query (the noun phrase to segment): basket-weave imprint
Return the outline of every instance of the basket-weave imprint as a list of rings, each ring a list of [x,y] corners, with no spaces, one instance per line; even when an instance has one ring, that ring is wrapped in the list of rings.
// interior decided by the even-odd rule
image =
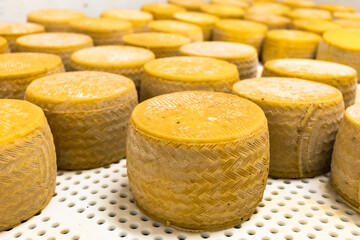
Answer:
[[[74,32],[88,35],[93,39],[94,43],[95,46],[108,45],[122,45],[123,43],[123,37],[126,35],[133,33],[132,27],[131,29],[119,31],[113,31],[108,33],[104,32],[91,32],[72,29],[72,32]]]
[[[40,22],[42,23],[38,23],[45,27],[47,33],[48,32],[72,32],[70,27],[68,23],[50,23]]]
[[[258,59],[257,55],[256,55],[252,57],[244,60],[228,60],[230,63],[235,64],[238,70],[239,74],[241,80],[251,78],[253,78],[257,76],[258,69]]]

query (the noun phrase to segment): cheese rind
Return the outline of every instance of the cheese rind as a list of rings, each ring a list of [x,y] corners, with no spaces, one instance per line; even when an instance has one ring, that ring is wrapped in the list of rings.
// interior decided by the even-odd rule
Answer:
[[[275,177],[288,178],[297,178],[310,177],[322,174],[330,170],[330,162],[333,144],[342,117],[344,112],[344,105],[341,92],[335,88],[324,84],[303,80],[291,78],[260,78],[241,81],[233,85],[233,92],[238,95],[254,102],[262,108],[268,120],[270,139],[270,175]]]
[[[245,12],[244,11],[242,8],[232,5],[220,4],[206,4],[201,7],[201,11],[206,13],[214,15],[220,18],[234,18],[236,19],[243,18]]]
[[[245,14],[244,18],[247,20],[257,22],[265,25],[269,28],[268,29],[285,29],[289,28],[291,23],[290,19],[284,16],[274,15],[260,14],[262,15],[255,13],[248,13],[250,14]]]
[[[270,3],[264,2],[266,3],[261,3],[255,4],[247,10],[247,13],[251,14],[255,14],[264,15],[264,14],[271,15],[277,15],[282,16],[287,14],[290,10],[291,9],[287,6],[282,4],[276,3]]]
[[[207,4],[207,2],[203,0],[168,0],[169,3],[172,4],[182,7],[188,10],[189,11],[199,11],[201,7],[202,6],[206,4]]]
[[[136,204],[141,210],[154,219],[168,225],[188,231],[202,231],[223,229],[243,222],[250,217],[257,205],[261,201],[267,178],[269,155],[268,134],[265,116],[259,107],[249,101],[229,94],[209,92],[180,92],[160,96],[147,100],[136,107],[131,117],[127,143],[127,166],[129,179]]]
[[[310,19],[311,20],[303,19],[293,20],[293,25],[294,29],[295,29],[312,32],[317,34],[321,35],[325,32],[329,30],[334,29],[342,28],[343,27],[339,24],[332,22],[324,20]]]
[[[149,29],[154,32],[170,33],[183,35],[184,36],[190,38],[192,42],[204,41],[203,40],[203,36],[202,29],[196,25],[183,22],[174,20],[159,20],[157,21],[153,21],[149,23]]]
[[[319,9],[326,10],[332,13],[335,12],[346,12],[353,13],[355,12],[355,8],[351,6],[336,4],[320,4],[317,6]]]
[[[55,190],[56,176],[56,158],[52,135],[43,111],[38,107],[26,101],[2,99],[0,101],[0,160],[1,164],[0,177],[0,202],[1,206],[0,213],[0,231],[12,228],[31,217],[43,209],[51,199]]]
[[[10,51],[7,40],[5,39],[7,38],[0,37],[0,54],[5,53],[11,52]]]
[[[149,3],[142,5],[141,10],[152,14],[155,20],[168,19],[173,19],[173,15],[178,12],[184,12],[187,10],[184,8],[173,4],[167,3]]]
[[[282,0],[281,2],[291,8],[314,8],[316,6],[315,2],[307,0]]]
[[[317,9],[301,8],[297,8],[287,13],[287,17],[288,17],[293,20],[298,19],[312,19],[327,20],[331,20],[332,18],[331,14],[329,11]]]
[[[356,20],[360,20],[360,13],[356,13],[344,12],[334,12],[333,15],[334,18],[337,19],[341,19]]]

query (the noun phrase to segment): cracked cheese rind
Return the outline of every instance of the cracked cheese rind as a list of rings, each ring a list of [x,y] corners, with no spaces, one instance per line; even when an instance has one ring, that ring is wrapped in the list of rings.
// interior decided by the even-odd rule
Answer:
[[[135,108],[131,117],[127,143],[127,169],[132,192],[139,208],[148,216],[167,225],[188,231],[210,231],[227,228],[243,222],[249,218],[262,198],[267,179],[269,159],[269,143],[266,119],[260,108],[254,104],[242,98],[230,94],[211,92],[193,92],[189,91],[167,94],[153,98],[141,103]]]
[[[203,41],[203,34],[202,30],[199,26],[192,24],[174,20],[156,20],[158,21],[153,21],[149,23],[149,27],[150,31],[155,32],[169,33],[178,34],[182,35],[191,39],[192,43],[193,42]]]
[[[292,78],[260,78],[241,81],[233,85],[233,92],[238,95],[254,102],[262,108],[268,120],[270,139],[270,175],[275,177],[284,178],[299,178],[310,177],[322,174],[329,171],[332,149],[336,134],[342,117],[344,112],[344,105],[341,92],[335,88],[328,85],[309,81]]]
[[[31,217],[43,209],[51,199],[55,190],[56,178],[56,158],[55,149],[51,132],[43,111],[38,107],[26,101],[9,99],[1,99],[0,102],[0,199],[0,231],[12,228]]]

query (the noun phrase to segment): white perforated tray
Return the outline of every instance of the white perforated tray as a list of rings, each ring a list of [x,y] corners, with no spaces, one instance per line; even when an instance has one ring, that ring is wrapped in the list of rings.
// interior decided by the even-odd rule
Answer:
[[[297,239],[342,239],[360,239],[360,215],[345,205],[331,187],[328,174],[316,178],[299,180],[281,180],[269,179],[263,200],[250,220],[238,226],[223,231],[198,233],[189,233],[176,230],[153,221],[141,213],[136,207],[129,189],[126,171],[126,162],[124,160],[106,167],[93,170],[70,172],[58,171],[56,193],[47,207],[39,214],[9,231],[0,232],[0,240],[27,239],[51,240],[56,239],[76,240],[80,239],[87,240],[122,239],[167,240],[202,239],[216,240],[221,239],[229,240],[250,239],[262,240],[269,239],[284,240]]]

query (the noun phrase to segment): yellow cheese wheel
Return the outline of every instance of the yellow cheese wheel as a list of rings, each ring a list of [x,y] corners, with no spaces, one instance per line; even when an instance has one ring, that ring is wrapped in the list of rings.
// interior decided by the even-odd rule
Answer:
[[[210,92],[197,92],[190,91],[168,94],[156,97],[139,104],[134,110],[131,117],[127,141],[127,165],[128,175],[135,201],[139,208],[148,216],[167,225],[189,231],[201,231],[225,229],[241,223],[249,218],[262,198],[267,179],[269,159],[269,143],[266,119],[261,109],[249,101],[230,94]]]
[[[351,6],[336,4],[318,4],[318,6],[316,6],[320,9],[325,10],[332,12],[355,12],[355,8]]]
[[[220,18],[242,18],[244,15],[244,11],[241,7],[233,6],[235,5],[217,4],[206,4],[201,7],[201,11],[205,12],[206,13],[214,15]]]
[[[360,20],[360,13],[356,13],[344,12],[334,12],[333,15],[334,18],[337,19],[343,19],[356,20]]]
[[[360,29],[335,29],[327,31],[323,34],[323,40],[320,44],[317,53],[317,59],[329,61],[344,64],[353,67],[359,74],[360,70]]]
[[[204,40],[210,40],[212,37],[212,31],[214,26],[217,21],[219,21],[219,18],[213,15],[197,12],[180,12],[174,14],[174,18],[177,20],[196,25],[200,27],[202,29],[203,33]]]
[[[314,8],[316,4],[315,3],[315,2],[308,0],[281,0],[281,2],[291,8]]]
[[[148,29],[148,23],[153,20],[153,16],[150,13],[142,11],[137,10],[123,9],[112,9],[104,11],[101,13],[101,17],[118,19],[123,20],[129,21],[132,25],[134,32],[146,32]]]
[[[342,92],[345,106],[345,108],[354,104],[356,95],[357,77],[355,69],[352,68],[345,65],[318,60],[302,59],[278,59],[276,60],[268,61],[264,66],[262,74],[263,77],[281,77],[298,78],[328,84],[338,89]]]
[[[7,40],[5,38],[1,37],[0,38],[0,54],[5,53],[11,52],[10,51]]]
[[[359,140],[360,130],[360,105],[354,105],[348,108],[347,108],[339,129],[334,146],[334,149],[332,157],[331,172],[331,181],[332,185],[344,201],[345,203],[358,212],[360,212],[360,195],[359,197],[360,182],[359,171],[360,173],[359,162]]]
[[[264,43],[262,54],[262,61],[265,62],[273,59],[288,58],[315,58],[316,51],[321,38],[319,35],[312,33],[303,31],[295,30],[286,30],[282,29],[280,30],[272,30],[267,33]]]
[[[181,35],[176,34],[149,32],[150,33],[143,33],[131,34],[124,36],[123,40],[125,44],[134,46],[138,47],[142,47],[151,50],[155,54],[156,58],[168,57],[175,56],[179,55],[179,48],[183,45],[190,43],[190,39]]]
[[[340,28],[342,28],[343,27],[339,24],[325,20],[313,19],[299,19],[293,21],[293,25],[294,29],[302,30],[312,32],[321,35],[328,30]]]
[[[254,47],[247,45],[238,43],[210,41],[208,42],[203,42],[193,43],[185,45],[180,48],[180,54],[187,56],[192,56],[211,57],[227,61],[233,64],[237,67],[239,73],[240,79],[252,78],[257,76],[258,58],[256,49]]]
[[[329,11],[317,9],[299,8],[297,8],[287,13],[287,16],[292,19],[294,20],[297,19],[314,19],[327,20],[331,20],[332,18],[331,14]]]
[[[79,20],[70,22],[69,25],[72,31],[88,35],[94,40],[94,45],[116,45],[123,44],[122,37],[133,32],[132,26],[130,22],[128,21],[118,19],[106,18],[85,18]]]
[[[28,23],[0,23],[0,36],[5,37],[8,42],[9,48],[10,46],[11,51],[15,51],[15,43],[17,38],[25,35],[44,32],[45,28],[42,26],[38,24]]]
[[[52,134],[44,114],[40,108],[26,101],[5,99],[0,99],[0,160],[1,164],[0,175],[0,211],[0,231],[12,228],[31,217],[43,209],[51,199],[55,190],[56,178],[56,157]]]
[[[245,14],[244,18],[247,20],[257,22],[265,25],[269,28],[267,29],[285,29],[290,27],[291,22],[289,18],[283,16],[275,15],[260,14],[254,13],[248,13],[250,14]]]
[[[89,36],[81,34],[73,33],[40,33],[38,34],[33,34],[21,37],[16,40],[16,51],[21,52],[38,52],[51,53],[60,56],[66,69],[69,69],[70,57],[72,53],[78,50],[85,48],[92,47],[93,45],[93,40]]]
[[[221,4],[232,5],[240,7],[244,9],[248,8],[251,4],[252,4],[253,0],[210,0],[210,3],[215,4]]]
[[[141,48],[129,46],[99,46],[97,47],[89,48],[80,50],[72,54],[70,61],[71,61],[70,66],[71,70],[80,71],[90,70],[97,71],[101,71],[113,73],[123,75],[133,80],[138,90],[140,87],[140,83],[143,72],[143,68],[144,64],[156,58],[151,51]]]
[[[149,23],[149,29],[154,32],[159,32],[168,33],[179,34],[184,36],[190,38],[192,42],[203,41],[203,36],[202,29],[196,25],[183,22],[174,20],[156,20],[158,21],[153,21]]]
[[[81,19],[86,17],[84,13],[77,11],[66,9],[38,9],[40,10],[35,10],[28,13],[27,18],[28,22],[36,23],[40,24],[44,26],[47,32],[69,32],[70,30],[69,26],[69,22]]]
[[[344,112],[344,105],[341,92],[335,88],[325,84],[291,78],[260,78],[241,81],[233,85],[233,92],[238,95],[254,102],[260,106],[264,111],[268,121],[270,137],[270,175],[275,177],[286,178],[297,178],[310,177],[322,174],[330,170],[330,164],[332,149],[336,134],[342,117]]]
[[[94,168],[106,165],[119,160],[125,156],[125,144],[127,127],[131,112],[137,103],[137,97],[135,86],[131,80],[120,75],[102,72],[81,71],[77,72],[72,72],[55,74],[35,80],[29,86],[26,91],[26,100],[27,100],[39,106],[44,110],[53,134],[56,148],[57,162],[59,168],[72,170]]]
[[[19,99],[23,99],[26,88],[33,80],[44,76],[49,75],[56,73],[65,71],[62,63],[61,58],[55,55],[42,53],[13,53],[9,54],[0,54],[0,99],[4,98]]]
[[[258,23],[251,21],[242,20],[238,20],[224,19],[226,20],[221,20],[216,23],[214,28],[213,37],[213,41],[222,41],[235,42],[247,44],[252,46],[256,48],[259,53],[260,51],[263,40],[267,31],[267,26],[263,24]]]
[[[162,58],[148,62],[144,67],[144,74],[141,83],[140,99],[143,101],[149,98],[168,93],[183,91],[197,90],[201,90],[221,92],[231,92],[232,85],[239,80],[239,75],[235,65],[222,60],[205,57],[170,57],[168,58]]]
[[[142,5],[141,10],[144,11],[151,13],[156,20],[165,19],[173,19],[173,15],[178,12],[182,12],[186,11],[186,9],[182,7],[173,4],[167,3],[157,3],[153,2],[155,3],[149,3]]]
[[[347,19],[335,19],[337,20],[333,20],[333,24],[334,23],[338,24],[344,28],[360,28],[360,18],[359,20]]]
[[[190,11],[199,11],[201,6],[207,4],[207,2],[203,0],[168,0],[169,3],[172,4],[182,7]]]
[[[272,15],[286,15],[290,10],[291,9],[287,6],[282,4],[276,3],[258,3],[251,7],[247,10],[247,13],[252,14],[256,14],[263,15],[261,14]]]

